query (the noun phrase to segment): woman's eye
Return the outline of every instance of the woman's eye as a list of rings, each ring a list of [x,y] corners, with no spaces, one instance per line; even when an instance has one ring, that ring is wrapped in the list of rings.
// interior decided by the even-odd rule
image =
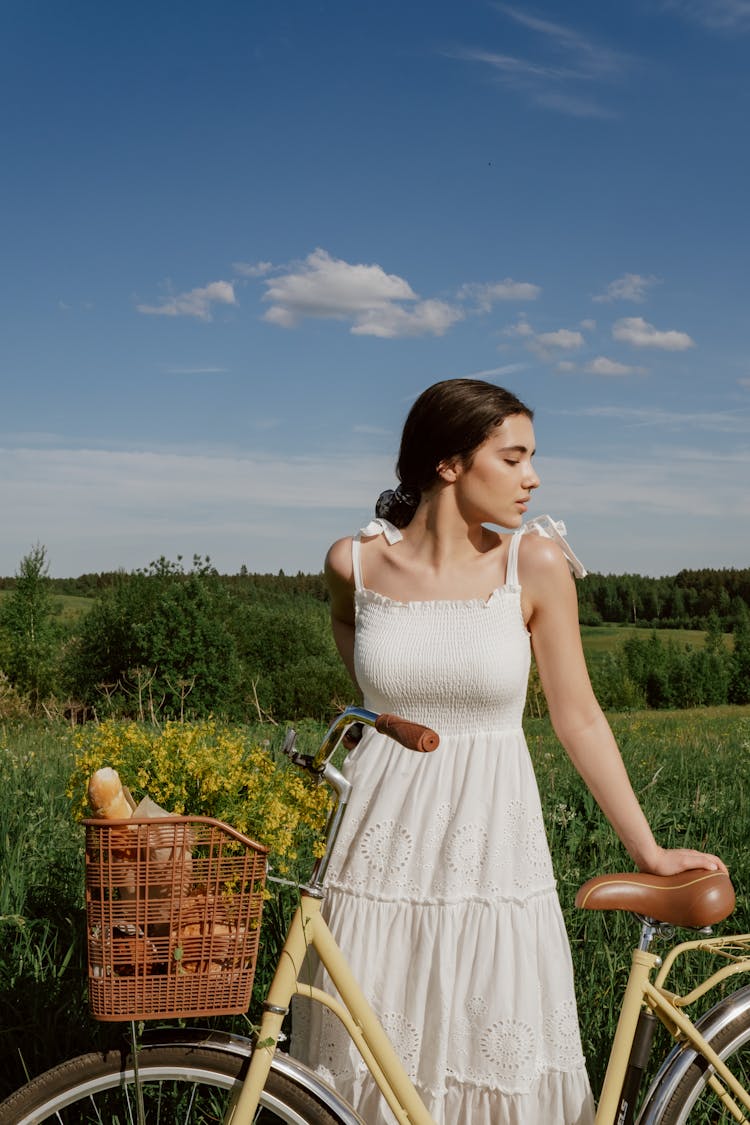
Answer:
[[[516,466],[520,464],[520,461],[510,459],[506,459],[506,463],[510,465],[516,465]]]

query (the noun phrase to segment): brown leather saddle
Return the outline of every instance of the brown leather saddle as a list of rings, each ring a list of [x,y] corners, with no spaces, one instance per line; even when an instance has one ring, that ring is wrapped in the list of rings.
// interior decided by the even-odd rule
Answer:
[[[579,890],[574,901],[577,907],[590,910],[626,910],[648,919],[677,926],[700,929],[722,921],[734,910],[735,894],[730,878],[723,873],[704,870],[692,870],[669,876],[635,873],[601,875],[588,880]]]

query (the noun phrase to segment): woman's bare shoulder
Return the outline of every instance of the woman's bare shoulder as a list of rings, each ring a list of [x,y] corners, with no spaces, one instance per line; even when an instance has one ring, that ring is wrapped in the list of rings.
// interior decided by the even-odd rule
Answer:
[[[569,586],[572,581],[572,577],[568,563],[562,550],[554,541],[536,534],[524,535],[519,546],[519,579],[523,588],[543,591],[550,588],[557,589],[560,585]]]
[[[324,572],[329,585],[334,584],[338,586],[353,586],[354,582],[352,551],[352,537],[348,536],[335,541],[328,550],[325,560]]]

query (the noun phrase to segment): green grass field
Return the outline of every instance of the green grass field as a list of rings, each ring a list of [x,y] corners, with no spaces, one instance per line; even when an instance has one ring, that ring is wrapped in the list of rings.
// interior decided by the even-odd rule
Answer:
[[[72,624],[88,612],[93,604],[93,598],[70,595],[51,594],[51,600],[54,614],[57,620],[65,624]],[[8,598],[11,594],[11,590],[0,590],[0,607],[4,599]]]
[[[581,626],[581,634],[584,650],[588,658],[596,659],[604,654],[618,651],[629,637],[636,636],[642,639],[651,635],[651,630],[628,625],[607,624],[595,626]],[[706,634],[702,630],[662,629],[656,631],[656,635],[663,644],[672,643],[680,647],[698,648],[704,646]],[[731,647],[732,641],[731,634],[725,634],[726,647]]]
[[[82,841],[64,793],[72,759],[69,728],[27,724],[0,728],[0,1099],[31,1075],[120,1033],[113,1025],[92,1025],[86,1013],[83,980]],[[611,718],[635,787],[661,844],[683,844],[718,851],[730,865],[739,902],[734,918],[721,929],[750,930],[750,867],[746,831],[750,818],[750,708],[721,708],[676,712],[636,712]],[[629,870],[633,867],[574,771],[544,719],[527,722],[527,736],[540,787],[562,904],[568,925],[576,970],[583,1039],[594,1087],[600,1086],[616,1011],[639,926],[629,917],[582,913],[572,906],[576,889],[587,877],[609,870]],[[302,723],[304,748],[318,738],[319,725]],[[279,740],[280,728],[257,729],[257,739]],[[270,903],[267,934],[279,927],[279,911]],[[259,976],[267,976],[269,965],[261,962]]]

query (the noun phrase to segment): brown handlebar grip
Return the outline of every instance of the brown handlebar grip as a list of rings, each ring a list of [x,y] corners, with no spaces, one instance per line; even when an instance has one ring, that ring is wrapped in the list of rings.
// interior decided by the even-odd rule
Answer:
[[[379,715],[374,725],[379,732],[394,739],[407,748],[419,752],[432,752],[438,747],[440,740],[436,732],[421,724],[405,720],[393,714],[384,713]]]

